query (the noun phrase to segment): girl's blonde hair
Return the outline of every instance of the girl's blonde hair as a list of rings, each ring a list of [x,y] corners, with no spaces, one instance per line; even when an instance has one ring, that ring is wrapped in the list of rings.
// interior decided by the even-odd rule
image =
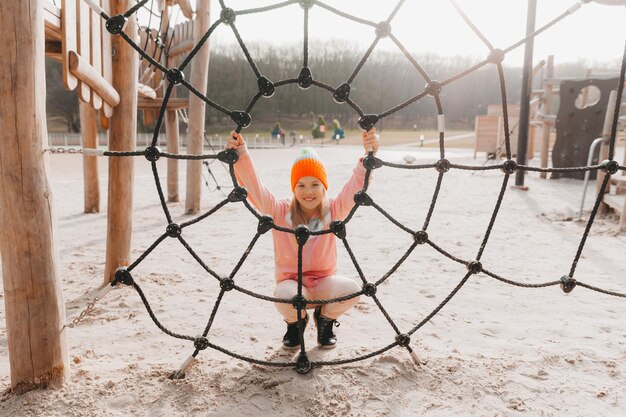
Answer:
[[[294,228],[300,225],[304,225],[308,226],[308,220],[305,215],[300,204],[294,194],[290,207],[290,210],[292,225]],[[326,191],[324,188],[324,197],[322,201],[317,208],[317,213],[320,218],[320,220],[324,221],[324,219],[329,210],[329,206],[326,197]]]

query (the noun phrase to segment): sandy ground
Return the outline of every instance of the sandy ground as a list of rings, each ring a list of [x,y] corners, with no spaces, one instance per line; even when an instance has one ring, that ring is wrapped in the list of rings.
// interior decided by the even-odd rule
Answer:
[[[348,365],[319,367],[302,376],[291,369],[256,366],[211,349],[203,350],[182,380],[172,381],[166,377],[194,351],[191,343],[167,336],[153,324],[138,294],[130,287],[115,289],[98,302],[92,314],[67,332],[72,379],[61,389],[11,395],[3,302],[0,306],[0,416],[362,416],[626,416],[626,301],[577,287],[567,296],[557,287],[530,289],[509,286],[481,274],[472,277],[450,302],[412,337],[411,345],[428,364],[416,367],[404,348],[394,348],[374,358]],[[508,188],[482,259],[484,267],[507,278],[529,283],[557,280],[569,270],[586,223],[575,221],[583,186],[576,180],[541,180],[533,173],[526,176],[527,191]],[[106,226],[106,160],[102,160],[102,214],[82,214],[82,169],[79,155],[50,155],[51,176],[54,192],[61,274],[69,321],[83,310],[102,281]],[[206,324],[220,287],[175,240],[165,240],[133,272],[159,320],[173,332],[198,336]],[[475,172],[453,170],[446,174],[428,231],[433,242],[461,259],[473,260],[483,238],[503,180],[501,171]],[[465,274],[465,268],[426,246],[419,246],[386,283],[380,286],[377,296],[401,331],[407,331],[429,314],[452,290]],[[279,347],[285,325],[272,305],[234,291],[225,294],[209,336],[212,342],[237,353],[263,360],[288,361],[294,356]],[[223,276],[232,270],[256,231],[256,219],[240,203],[230,204],[184,232],[184,237],[208,265]],[[389,270],[411,244],[410,237],[371,207],[363,207],[348,226],[348,240],[367,278],[373,282]],[[436,180],[436,171],[382,168],[376,171],[369,193],[379,205],[408,227],[420,229],[428,210]],[[305,334],[311,360],[330,360],[366,354],[392,343],[395,333],[373,300],[365,297],[339,321],[339,346],[333,351],[320,351],[315,346],[313,325]],[[626,236],[615,233],[616,215],[597,218],[576,271],[577,280],[624,293]],[[133,258],[137,257],[164,232],[166,222],[146,160],[137,158],[133,229]],[[271,296],[274,282],[271,238],[262,236],[235,279],[244,287]],[[296,150],[251,150],[265,184],[281,198],[289,195],[288,172]],[[318,149],[328,166],[332,195],[346,179],[360,153],[359,147],[342,145]],[[380,158],[398,163],[409,153],[420,163],[432,163],[439,157],[434,149],[392,147],[381,149]],[[449,150],[447,157],[455,163],[484,164],[484,159],[471,159],[471,150]],[[359,279],[346,251],[339,245],[339,273]],[[208,210],[224,198],[220,190],[203,191],[203,210]],[[175,222],[190,220],[183,213],[184,203],[169,204]],[[212,168],[220,184],[227,184],[225,171],[216,163]],[[583,220],[587,218],[593,199],[589,195]],[[163,185],[166,171],[159,161]]]

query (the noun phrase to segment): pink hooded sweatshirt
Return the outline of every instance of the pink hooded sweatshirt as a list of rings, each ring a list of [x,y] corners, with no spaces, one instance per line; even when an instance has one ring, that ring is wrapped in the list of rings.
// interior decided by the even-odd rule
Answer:
[[[272,217],[276,225],[292,229],[290,207],[291,200],[282,199],[278,200],[262,183],[258,177],[252,160],[248,152],[240,153],[239,161],[233,166],[240,185],[247,189],[249,202],[261,213]],[[310,236],[303,248],[302,257],[303,285],[307,287],[315,287],[319,280],[335,274],[337,259],[336,238],[334,234],[329,233],[324,235]],[[329,213],[320,221],[316,222],[312,219],[312,223],[317,223],[317,227],[310,231],[327,229],[333,220],[343,220],[354,206],[354,194],[363,188],[366,171],[360,160],[350,179],[335,199],[329,199]],[[277,282],[289,279],[298,280],[298,247],[293,234],[279,231],[272,228],[275,258],[275,275]]]

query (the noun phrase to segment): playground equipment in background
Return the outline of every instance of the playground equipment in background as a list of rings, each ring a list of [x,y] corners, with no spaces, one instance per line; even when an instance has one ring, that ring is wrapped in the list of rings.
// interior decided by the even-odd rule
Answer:
[[[486,152],[488,159],[498,159],[506,156],[504,147],[505,143],[505,118],[503,114],[501,105],[488,105],[487,115],[476,116],[475,121],[475,135],[474,158],[476,158],[477,152]],[[520,106],[515,104],[508,104],[508,127],[510,138],[511,148],[515,157],[517,147],[517,130],[519,122],[519,118]],[[534,131],[532,124],[529,133],[529,137],[527,155],[527,159],[533,159],[534,155]],[[531,104],[531,116],[533,113],[533,108],[536,108],[536,102]]]
[[[552,166],[557,168],[586,165],[591,144],[597,138],[602,136],[604,119],[607,111],[610,91],[618,84],[618,78],[607,78],[603,79],[589,78],[577,80],[562,80],[559,89],[559,108],[556,120],[556,139],[552,151]],[[550,178],[557,179],[562,177],[584,179],[584,172],[553,172]],[[598,164],[598,157],[593,155],[591,159],[591,165]],[[595,171],[590,178],[595,179]]]

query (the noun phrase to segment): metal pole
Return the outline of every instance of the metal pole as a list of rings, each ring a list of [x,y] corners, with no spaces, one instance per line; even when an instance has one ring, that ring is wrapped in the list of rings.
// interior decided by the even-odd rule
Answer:
[[[533,48],[534,44],[534,36],[526,40],[525,47],[521,96],[518,139],[517,160],[517,165],[526,165],[526,156],[528,145],[529,117],[531,81]],[[528,0],[527,20],[526,35],[527,37],[534,32],[535,28],[536,8],[537,0]],[[525,170],[517,170],[515,186],[523,187]]]

